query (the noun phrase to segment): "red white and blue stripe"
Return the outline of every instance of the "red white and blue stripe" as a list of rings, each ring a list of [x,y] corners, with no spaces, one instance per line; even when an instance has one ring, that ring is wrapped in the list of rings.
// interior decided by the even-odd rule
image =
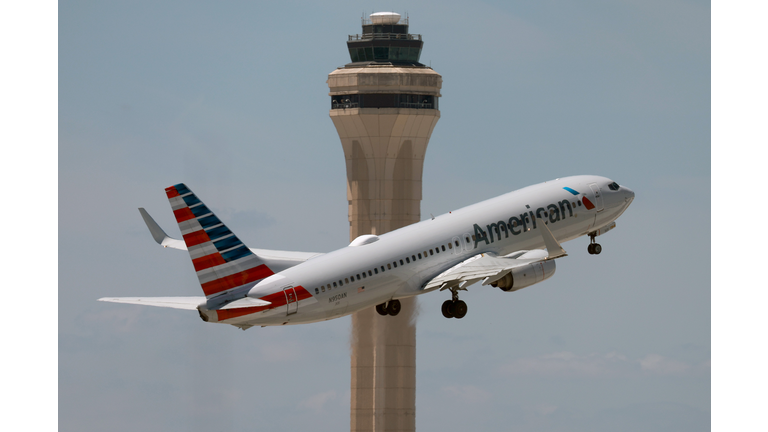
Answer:
[[[234,233],[227,228],[215,214],[206,207],[187,186],[181,183],[165,189],[168,198],[202,288],[206,296],[210,297],[232,289],[255,283],[273,273],[258,256],[252,253]]]

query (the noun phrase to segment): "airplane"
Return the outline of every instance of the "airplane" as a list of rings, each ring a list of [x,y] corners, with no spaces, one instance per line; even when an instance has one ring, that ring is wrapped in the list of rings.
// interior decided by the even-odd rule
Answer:
[[[139,211],[155,241],[164,247],[188,251],[204,295],[195,297],[132,297],[100,298],[99,301],[146,305],[198,311],[203,321],[233,325],[244,330],[254,326],[292,325],[330,320],[372,307],[381,315],[396,316],[401,310],[400,300],[433,291],[450,291],[451,297],[442,304],[443,317],[462,319],[469,309],[458,293],[476,282],[498,288],[504,292],[513,292],[548,279],[555,273],[555,259],[568,255],[560,244],[585,235],[591,237],[587,252],[597,256],[603,249],[594,239],[616,227],[615,221],[633,201],[635,192],[605,177],[583,175],[556,179],[521,189],[380,235],[361,235],[344,248],[326,254],[250,249],[183,183],[165,189],[183,239],[170,238],[142,207]]]

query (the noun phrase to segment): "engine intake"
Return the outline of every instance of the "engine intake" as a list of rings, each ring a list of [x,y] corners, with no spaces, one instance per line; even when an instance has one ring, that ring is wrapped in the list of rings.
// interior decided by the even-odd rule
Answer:
[[[554,260],[548,260],[539,262],[527,264],[513,269],[503,277],[497,281],[491,284],[491,286],[497,287],[506,292],[510,292],[518,290],[546,280],[555,273],[556,267]]]

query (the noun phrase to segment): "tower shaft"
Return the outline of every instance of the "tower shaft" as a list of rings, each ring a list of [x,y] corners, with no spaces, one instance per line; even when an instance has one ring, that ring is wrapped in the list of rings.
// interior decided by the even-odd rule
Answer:
[[[373,14],[371,23],[363,23],[363,35],[350,36],[348,43],[352,63],[329,74],[328,83],[332,102],[330,116],[339,135],[345,156],[347,175],[347,194],[349,206],[350,240],[366,234],[382,234],[420,221],[423,162],[430,136],[440,116],[438,104],[442,79],[439,74],[418,62],[422,44],[420,35],[409,35],[407,23],[398,25],[399,15],[390,14],[378,23]],[[351,353],[351,431],[415,431],[415,388],[416,374],[415,298],[400,299],[402,309],[398,316],[381,316],[372,308],[352,315]]]

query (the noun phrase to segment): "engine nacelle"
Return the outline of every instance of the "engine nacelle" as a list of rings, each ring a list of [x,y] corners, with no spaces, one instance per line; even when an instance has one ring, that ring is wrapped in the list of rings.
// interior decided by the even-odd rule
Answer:
[[[490,285],[497,287],[506,292],[512,292],[527,287],[545,280],[549,278],[555,273],[556,267],[554,260],[549,260],[527,264],[523,266],[514,268],[511,272],[507,274],[502,278]]]

